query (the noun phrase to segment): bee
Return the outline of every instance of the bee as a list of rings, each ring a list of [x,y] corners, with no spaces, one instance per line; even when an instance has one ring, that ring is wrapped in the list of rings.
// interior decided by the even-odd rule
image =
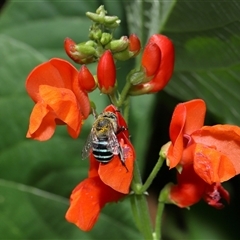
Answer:
[[[123,165],[125,166],[125,159],[123,150],[119,143],[117,138],[117,134],[121,131],[126,129],[125,127],[119,128],[118,124],[118,120],[116,114],[112,112],[106,111],[97,116],[97,118],[95,114],[95,120],[82,152],[82,158],[85,159],[90,155],[91,151],[96,160],[102,163],[107,163],[111,161],[114,155],[118,155]]]

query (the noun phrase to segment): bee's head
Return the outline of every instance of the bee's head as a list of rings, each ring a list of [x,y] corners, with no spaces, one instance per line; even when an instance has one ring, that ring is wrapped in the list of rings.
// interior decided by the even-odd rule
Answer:
[[[117,118],[115,114],[111,112],[104,112],[98,116],[96,127],[97,130],[102,132],[103,134],[108,132],[108,131],[112,129],[115,133],[117,130]]]

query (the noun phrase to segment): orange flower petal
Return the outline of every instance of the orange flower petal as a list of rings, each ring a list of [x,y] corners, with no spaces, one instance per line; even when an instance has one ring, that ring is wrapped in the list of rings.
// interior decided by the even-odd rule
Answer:
[[[236,172],[232,163],[226,156],[214,149],[206,146],[202,144],[196,144],[194,156],[194,169],[197,174],[206,182],[211,185],[213,183],[226,181],[235,176]]]
[[[93,178],[87,178],[76,187],[73,191],[70,198],[70,206],[65,216],[68,221],[73,223],[77,226],[84,231],[90,231],[93,227],[97,220],[101,209],[105,206],[106,203],[111,202],[116,202],[125,195],[115,191],[109,187],[104,184],[97,176]]]
[[[206,106],[205,102],[201,99],[196,99],[183,103],[186,108],[186,120],[184,129],[184,133],[189,135],[194,131],[200,128],[204,125],[204,121],[206,112]]]
[[[185,165],[180,175],[179,173],[177,177],[178,181],[178,184],[173,186],[170,191],[170,198],[174,203],[180,207],[188,207],[198,202],[202,197],[205,189],[206,183],[194,172],[193,167],[192,165]]]
[[[205,126],[200,129],[201,130],[196,131],[192,134],[192,138],[193,138],[195,142],[203,144],[216,149],[219,152],[226,156],[232,163],[235,169],[237,175],[238,174],[240,173],[240,160],[239,162],[240,156],[240,128],[236,126],[230,125],[216,125],[214,126]]]
[[[66,123],[71,130],[69,132],[72,137],[75,138],[78,136],[82,125],[82,117],[79,111],[79,107],[75,96],[72,91],[64,88],[59,88],[53,87],[46,85],[41,85],[39,89],[39,93],[44,102],[50,107],[55,114],[57,118],[61,120]]]
[[[203,126],[206,109],[206,106],[204,101],[200,99],[196,99],[190,101],[178,104],[174,110],[171,121],[170,126],[170,137],[172,144],[169,149],[167,157],[168,157],[170,169],[171,168],[175,167],[181,160],[183,152],[184,147],[184,134],[189,135],[194,131],[202,127]]]
[[[101,179],[104,183],[112,188],[117,191],[126,194],[128,194],[130,189],[130,185],[132,180],[133,174],[133,169],[135,157],[135,153],[133,148],[129,141],[128,144],[126,144],[122,145],[123,151],[126,158],[125,159],[125,167],[118,156],[114,156],[112,160],[109,163],[105,164],[100,164],[99,166],[99,170],[98,172]],[[124,141],[126,142],[126,138]]]
[[[99,166],[100,164],[95,158],[91,152],[89,159],[90,159],[90,167],[88,173],[88,177],[90,178],[99,176],[98,173]]]
[[[175,108],[170,125],[170,138],[172,143],[171,144],[168,151],[167,156],[169,163],[169,167],[172,168],[176,166],[181,160],[182,155],[183,151],[183,134],[184,126],[186,119],[186,109],[184,105],[180,104]]]
[[[30,120],[29,127],[27,134],[27,138],[32,138],[40,141],[44,141],[47,140],[52,137],[53,134],[56,126],[55,119],[56,116],[51,112],[49,110],[46,105],[47,104],[41,103],[37,103],[34,107],[30,116]]]
[[[28,93],[35,102],[39,100],[38,91],[39,93],[39,86],[42,85],[48,85],[61,88],[65,88],[72,89],[72,82],[74,78],[77,78],[78,72],[70,63],[62,59],[57,58],[53,58],[47,62],[45,62],[41,64],[34,68],[28,76],[27,79],[26,84],[26,88]]]

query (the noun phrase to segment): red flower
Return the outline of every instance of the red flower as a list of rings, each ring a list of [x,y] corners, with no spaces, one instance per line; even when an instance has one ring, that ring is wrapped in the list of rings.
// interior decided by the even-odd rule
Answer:
[[[167,157],[168,165],[172,168],[176,166],[181,166],[182,170],[178,177],[178,184],[171,188],[170,195],[171,200],[182,207],[190,206],[203,198],[211,205],[218,208],[222,207],[220,201],[222,197],[229,201],[228,194],[225,189],[221,186],[221,183],[230,179],[240,172],[240,166],[239,162],[240,154],[240,128],[236,126],[230,125],[203,126],[206,109],[204,101],[200,99],[196,99],[191,101],[179,104],[175,109],[172,118],[170,126],[170,134],[171,144],[168,150]]]
[[[139,95],[149,93],[153,93],[157,92],[161,90],[166,86],[170,79],[172,75],[174,66],[174,47],[170,39],[163,35],[159,34],[153,34],[149,40],[147,45],[146,45],[142,59],[142,65],[146,71],[146,75],[147,81],[143,81],[142,83],[132,86],[129,93],[131,95]],[[152,78],[148,78],[150,74],[154,74]],[[159,50],[155,47],[158,46]],[[159,52],[160,49],[160,54]]]
[[[54,58],[46,62],[41,64],[33,69],[27,78],[26,85],[27,92],[36,104],[33,109],[30,118],[29,128],[27,133],[27,137],[42,141],[50,139],[54,133],[56,125],[66,124],[68,128],[68,132],[73,138],[77,138],[80,132],[83,120],[87,118],[90,112],[90,105],[88,96],[80,87],[78,81],[78,71],[68,62],[64,60],[56,58]]]
[[[102,93],[108,94],[112,93],[113,90],[115,86],[116,78],[116,69],[114,61],[112,54],[110,50],[106,50],[100,58],[98,63],[97,70],[97,75],[99,88]]]
[[[109,163],[104,164],[100,163],[94,158],[93,154],[90,155],[90,166],[88,178],[81,182],[73,191],[70,198],[70,206],[66,214],[67,221],[74,223],[81,229],[85,231],[88,231],[92,229],[97,220],[101,210],[107,203],[116,202],[125,196],[129,193],[132,177],[134,158],[135,160],[135,152],[127,136],[129,131],[125,129],[117,135],[120,144],[126,154],[125,157],[125,167],[122,163],[118,155],[114,155],[114,156]],[[114,112],[116,108],[111,105],[104,110]],[[119,113],[116,112],[119,118],[119,123],[124,122],[122,123],[126,124],[124,120]]]

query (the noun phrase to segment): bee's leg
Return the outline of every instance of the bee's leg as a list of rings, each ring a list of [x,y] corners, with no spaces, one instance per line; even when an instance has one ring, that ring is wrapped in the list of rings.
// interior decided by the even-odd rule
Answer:
[[[128,169],[125,163],[124,151],[122,147],[120,145],[119,148],[119,154],[118,155],[121,161],[122,164],[126,169],[128,173]]]
[[[127,130],[129,129],[123,126],[121,126],[118,130],[116,134],[118,134],[123,131]]]
[[[93,107],[91,107],[92,114],[95,120],[96,118],[97,120],[98,115],[95,108]]]

